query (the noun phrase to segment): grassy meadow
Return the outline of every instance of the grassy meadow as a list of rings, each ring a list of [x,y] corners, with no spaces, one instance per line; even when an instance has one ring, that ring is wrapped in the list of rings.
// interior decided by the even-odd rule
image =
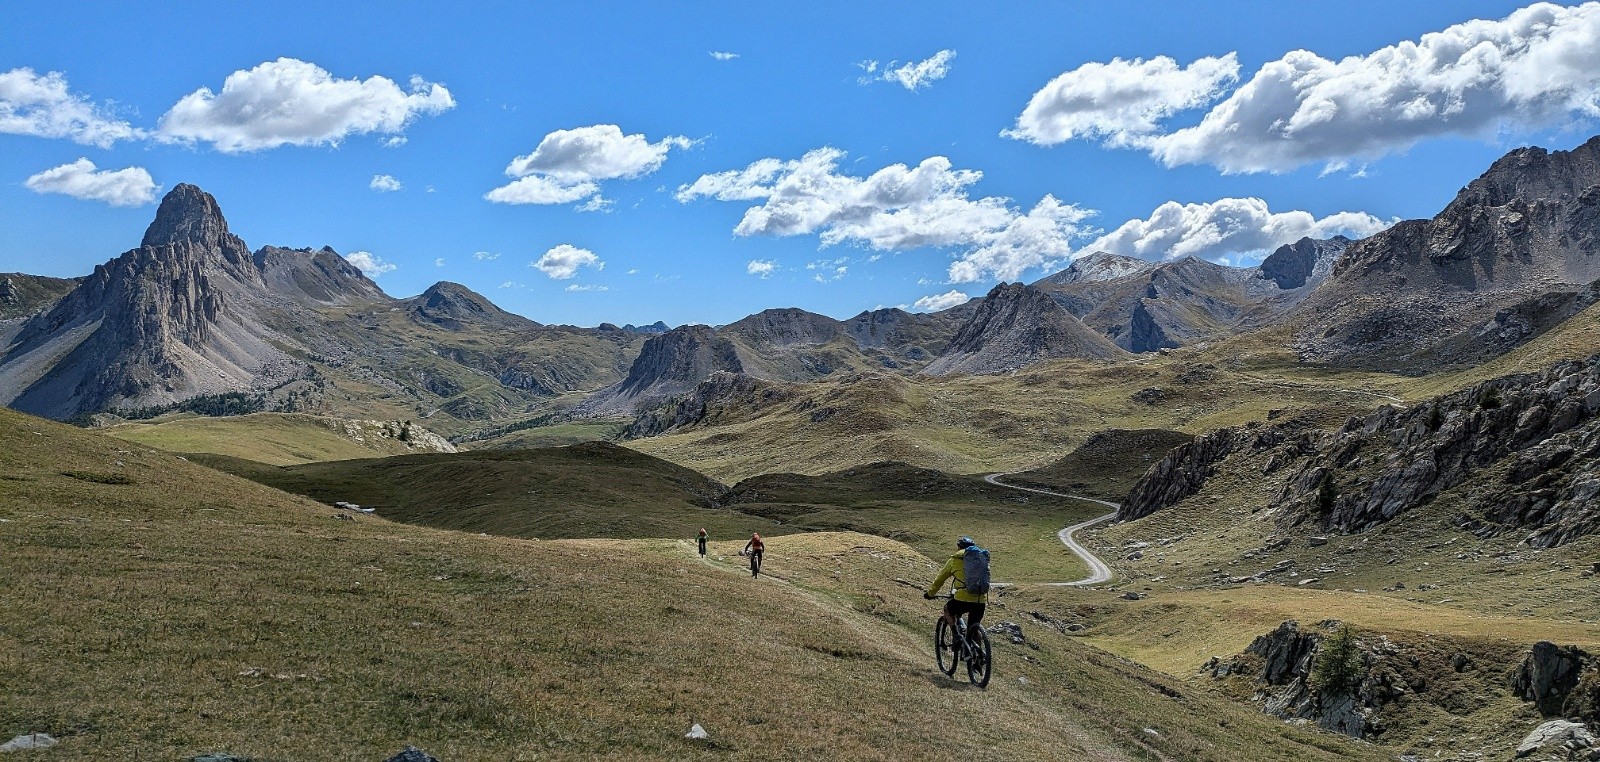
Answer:
[[[902,543],[857,533],[815,533],[775,541],[766,579],[749,580],[727,541],[703,564],[681,540],[528,540],[414,526],[365,515],[344,521],[329,507],[113,438],[0,411],[0,567],[5,615],[0,626],[0,735],[44,730],[63,738],[50,759],[172,759],[219,751],[262,759],[382,759],[411,742],[444,759],[746,758],[959,759],[1385,759],[1372,747],[1296,728],[1040,627],[1027,626],[1028,644],[998,646],[995,681],[983,692],[936,674],[927,642],[935,608],[895,579],[930,575],[935,563]],[[992,618],[1029,621],[1000,600]],[[704,743],[682,738],[693,722],[711,733]]]

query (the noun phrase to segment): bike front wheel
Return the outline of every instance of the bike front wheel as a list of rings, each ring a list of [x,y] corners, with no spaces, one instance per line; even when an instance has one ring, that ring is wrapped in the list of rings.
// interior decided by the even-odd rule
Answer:
[[[941,616],[937,621],[934,640],[937,666],[941,672],[948,676],[953,676],[959,661],[953,646],[953,634],[948,622]]]
[[[967,673],[970,682],[982,688],[986,688],[991,676],[992,662],[991,642],[987,633],[979,627],[976,637],[969,636],[969,657],[967,661]]]

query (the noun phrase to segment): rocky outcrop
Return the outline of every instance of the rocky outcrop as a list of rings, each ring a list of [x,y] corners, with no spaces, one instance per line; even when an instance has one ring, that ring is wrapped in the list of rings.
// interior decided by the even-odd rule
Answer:
[[[1584,363],[1561,363],[1543,373],[1499,378],[1419,405],[1386,407],[1318,439],[1312,455],[1291,475],[1280,499],[1291,522],[1311,520],[1330,530],[1355,532],[1380,524],[1469,482],[1476,488],[1461,491],[1458,523],[1484,537],[1515,529],[1531,530],[1525,541],[1537,547],[1551,547],[1600,530],[1600,479],[1595,476],[1600,457],[1600,362],[1600,356]]]
[[[1536,326],[1547,321],[1540,300],[1546,294],[1581,292],[1600,277],[1600,140],[1599,136],[1568,152],[1526,147],[1507,154],[1466,187],[1432,220],[1410,220],[1350,246],[1324,285],[1294,311],[1295,348],[1305,360],[1427,372],[1441,365],[1475,364],[1533,337],[1537,331],[1519,330],[1513,338],[1485,343],[1473,338],[1498,331],[1496,316],[1506,309],[1522,313],[1520,323]]]
[[[1086,326],[1039,289],[1019,283],[997,285],[984,299],[952,339],[944,354],[922,370],[928,375],[945,375],[953,373],[992,374],[1011,371],[1043,360],[1067,358],[1110,360],[1125,357],[1126,353],[1108,340]]]
[[[1600,723],[1600,709],[1589,694],[1600,685],[1600,660],[1576,646],[1561,647],[1546,640],[1533,645],[1527,656],[1512,675],[1510,683],[1513,693],[1524,700],[1532,702],[1543,716],[1575,717],[1593,723]],[[1580,683],[1584,683],[1585,690],[1579,690]]]
[[[1246,430],[1226,428],[1193,439],[1172,449],[1153,466],[1136,484],[1120,505],[1117,514],[1117,521],[1135,520],[1176,504],[1195,493],[1216,473],[1218,464],[1238,449],[1249,444],[1254,437]]]
[[[1296,422],[1214,432],[1174,450],[1133,488],[1119,515],[1128,521],[1174,505],[1199,491],[1219,469],[1244,469],[1287,474],[1284,488],[1271,505],[1286,530],[1307,524],[1321,531],[1360,532],[1383,523],[1449,492],[1457,525],[1484,537],[1522,531],[1524,543],[1549,548],[1600,531],[1600,380],[1599,356],[1588,361],[1561,363],[1544,372],[1500,378],[1412,406],[1391,405],[1347,423],[1336,431],[1308,431]]]
[[[573,416],[590,417],[613,415],[630,415],[664,402],[670,398],[691,391],[717,371],[740,373],[743,369],[735,346],[708,325],[688,325],[648,339],[623,381],[595,393],[574,409]]]
[[[1242,654],[1229,660],[1213,659],[1203,668],[1211,677],[1219,679],[1233,677],[1253,680],[1256,686],[1252,700],[1261,704],[1263,712],[1285,719],[1308,720],[1324,729],[1357,738],[1365,738],[1373,729],[1375,715],[1399,694],[1385,675],[1373,673],[1374,654],[1357,642],[1354,671],[1346,684],[1336,689],[1317,689],[1313,666],[1331,631],[1337,629],[1338,622],[1326,622],[1317,630],[1303,629],[1294,621],[1286,621],[1272,632],[1255,638]]]

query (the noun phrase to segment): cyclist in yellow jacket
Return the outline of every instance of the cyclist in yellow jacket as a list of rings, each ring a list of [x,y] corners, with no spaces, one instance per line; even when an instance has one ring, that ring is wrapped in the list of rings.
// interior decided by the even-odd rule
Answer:
[[[965,588],[965,556],[969,548],[975,547],[977,543],[969,537],[963,536],[957,542],[958,552],[950,558],[924,594],[924,599],[933,599],[948,578],[953,580],[953,594],[944,607],[943,617],[949,625],[954,630],[962,613],[968,615],[967,630],[968,637],[974,637],[983,618],[986,607],[987,595],[968,592]]]

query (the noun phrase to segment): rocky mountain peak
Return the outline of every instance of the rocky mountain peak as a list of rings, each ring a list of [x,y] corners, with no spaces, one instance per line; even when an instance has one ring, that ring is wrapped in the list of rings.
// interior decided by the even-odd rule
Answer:
[[[502,310],[488,299],[463,285],[446,281],[441,281],[431,286],[420,295],[409,300],[409,308],[414,318],[455,330],[471,325],[494,324],[508,328],[534,328],[538,324]]]
[[[174,244],[181,241],[220,246],[225,240],[233,237],[214,197],[194,185],[184,183],[176,186],[163,198],[155,218],[145,232],[140,246],[151,247]]]
[[[1557,201],[1575,198],[1600,182],[1600,135],[1569,151],[1552,151],[1539,147],[1527,147],[1514,150],[1494,162],[1486,172],[1462,189],[1451,206],[1461,205],[1504,206],[1516,199],[1546,199]]]
[[[1158,264],[1138,258],[1114,254],[1104,251],[1096,251],[1073,262],[1067,269],[1045,278],[1044,282],[1059,285],[1071,283],[1102,281],[1112,280],[1154,268]]]
[[[1260,272],[1282,289],[1296,289],[1309,285],[1315,285],[1332,272],[1333,264],[1352,242],[1344,236],[1335,236],[1329,239],[1316,239],[1305,237],[1293,243],[1280,246],[1260,264]]]
[[[1102,335],[1086,326],[1042,290],[1022,283],[1002,283],[990,291],[948,345],[944,354],[923,370],[929,375],[941,375],[958,372],[979,374],[1004,372],[1042,360],[1062,358],[1111,359],[1125,356],[1125,352]]]
[[[685,325],[647,339],[623,381],[601,390],[573,410],[575,416],[591,416],[633,413],[677,395],[688,393],[718,370],[741,374],[744,370],[733,343],[709,325]]]

